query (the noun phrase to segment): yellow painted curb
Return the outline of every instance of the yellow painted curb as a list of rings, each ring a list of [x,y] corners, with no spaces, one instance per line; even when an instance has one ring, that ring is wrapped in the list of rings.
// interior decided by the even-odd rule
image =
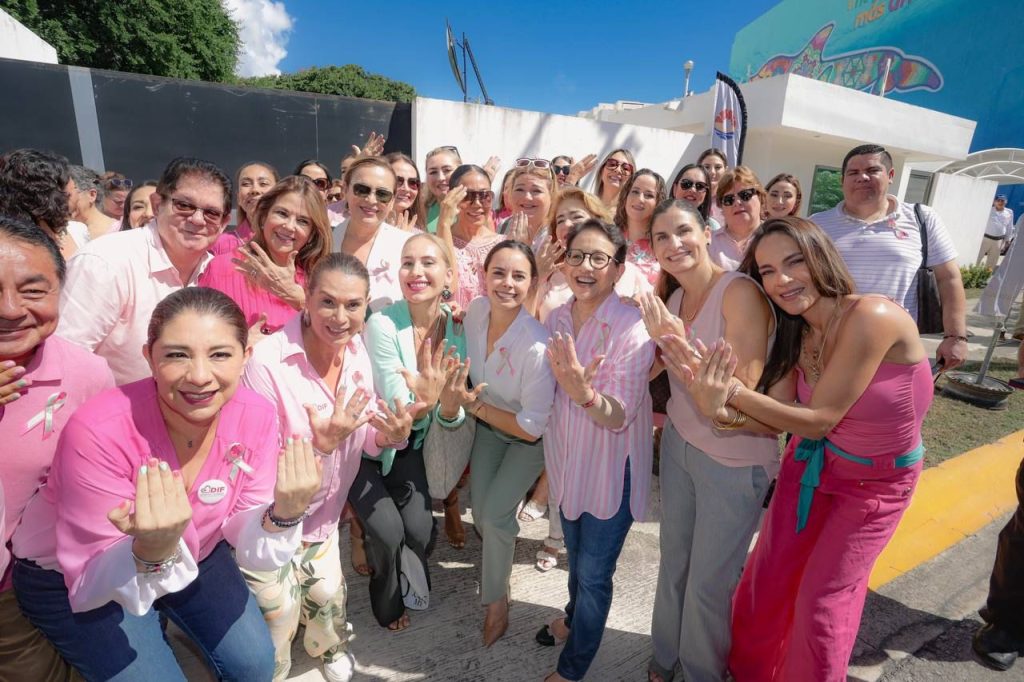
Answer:
[[[875,589],[936,556],[1016,507],[1015,477],[1024,452],[1024,429],[1006,436],[995,442],[970,451],[923,471],[914,496],[892,540],[880,556],[871,575],[869,587]]]

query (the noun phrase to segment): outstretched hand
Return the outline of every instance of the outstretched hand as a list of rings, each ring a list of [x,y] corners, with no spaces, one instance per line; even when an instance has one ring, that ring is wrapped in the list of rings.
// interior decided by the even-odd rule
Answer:
[[[471,389],[467,388],[471,361],[469,357],[463,363],[459,363],[450,373],[439,398],[441,413],[452,416],[460,408],[475,402],[486,387],[487,383],[482,383]]]
[[[586,367],[582,366],[578,359],[573,338],[568,335],[563,336],[558,331],[548,340],[547,355],[554,376],[559,385],[575,403],[582,404],[594,398],[592,382],[606,355],[596,355]]]
[[[357,157],[364,156],[379,156],[383,151],[385,140],[384,136],[373,131],[371,131],[362,149],[356,145],[351,145],[352,155]]]
[[[385,401],[378,399],[377,404],[378,411],[371,420],[371,425],[384,437],[385,441],[379,444],[383,446],[397,444],[407,440],[410,434],[414,420],[413,415],[425,407],[425,403],[417,402],[407,405],[399,398],[395,398],[395,409],[391,410]]]
[[[153,562],[163,561],[174,555],[184,531],[193,516],[180,470],[172,472],[167,462],[151,457],[139,470],[136,482],[135,509],[131,511],[132,501],[126,500],[108,512],[108,519],[119,531],[134,538],[133,552],[140,559]]]
[[[308,438],[302,439],[295,436],[288,438],[279,455],[277,479],[274,490],[274,513],[276,517],[284,519],[294,519],[304,514],[321,485],[322,469],[322,461],[314,454],[312,441]]]
[[[570,169],[567,182],[570,184],[575,185],[597,165],[597,156],[594,154],[588,154],[579,161],[573,164]]]
[[[667,335],[675,335],[685,339],[687,333],[682,319],[670,312],[661,298],[651,292],[640,292],[634,298],[639,304],[640,312],[649,336],[654,340]]]
[[[432,349],[432,341],[428,338],[423,343],[417,355],[417,363],[418,373],[414,374],[406,368],[397,369],[396,372],[401,374],[410,390],[416,398],[416,402],[424,404],[422,409],[432,408],[437,402],[450,373],[459,362],[454,356],[455,350],[453,346],[446,354],[447,339],[443,339],[436,349]]]
[[[315,448],[324,453],[331,453],[351,434],[370,421],[373,415],[365,409],[371,398],[371,394],[360,388],[355,391],[347,403],[345,403],[345,387],[339,387],[331,416],[321,417],[313,404],[303,404],[308,416],[312,434],[312,441]]]

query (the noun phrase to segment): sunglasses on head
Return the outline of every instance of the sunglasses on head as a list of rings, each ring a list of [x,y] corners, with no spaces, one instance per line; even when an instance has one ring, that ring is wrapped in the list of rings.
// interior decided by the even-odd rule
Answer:
[[[104,182],[105,188],[110,190],[131,189],[133,186],[133,182],[131,179],[123,178],[110,178]]]
[[[417,178],[407,178],[400,176],[396,176],[396,183],[398,187],[406,185],[411,189],[415,190],[419,188],[420,184],[420,180]]]
[[[494,196],[494,192],[490,190],[468,190],[461,202],[470,204],[477,201],[486,206],[492,203]]]
[[[620,161],[611,157],[605,163],[605,167],[610,170],[614,171],[620,168],[625,173],[630,174],[634,171],[634,167],[631,163],[624,161]]]
[[[571,167],[570,165],[552,165],[552,169],[556,175],[566,175],[566,176],[570,173]]]
[[[390,202],[394,195],[393,191],[382,188],[372,188],[367,185],[355,182],[352,186],[352,191],[357,197],[366,198],[372,193],[379,202],[384,203]]]
[[[724,206],[732,206],[737,198],[744,203],[748,203],[757,192],[757,190],[753,188],[749,188],[735,193],[736,194],[731,193],[723,196],[720,202]]]
[[[688,190],[695,189],[700,192],[705,192],[709,189],[709,185],[703,182],[690,180],[691,179],[681,179],[678,184],[683,190]]]
[[[551,164],[548,160],[536,158],[530,158],[524,157],[516,160],[516,167],[521,168],[534,167],[540,169],[547,169],[551,168]]]

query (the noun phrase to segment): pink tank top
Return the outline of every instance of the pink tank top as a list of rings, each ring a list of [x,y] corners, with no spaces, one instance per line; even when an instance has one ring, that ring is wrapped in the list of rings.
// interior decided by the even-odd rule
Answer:
[[[698,448],[721,464],[730,467],[763,466],[770,479],[778,473],[780,457],[777,436],[757,434],[741,430],[717,430],[697,408],[687,389],[670,374],[671,396],[667,405],[667,415],[679,434],[688,442]],[[688,328],[691,336],[699,339],[707,346],[725,334],[725,321],[722,311],[723,298],[728,286],[734,281],[741,279],[752,280],[744,274],[736,272],[725,272],[713,287],[702,307]],[[667,308],[678,315],[683,292],[677,289],[669,298]],[[774,333],[769,338],[766,353],[770,352],[774,338]]]

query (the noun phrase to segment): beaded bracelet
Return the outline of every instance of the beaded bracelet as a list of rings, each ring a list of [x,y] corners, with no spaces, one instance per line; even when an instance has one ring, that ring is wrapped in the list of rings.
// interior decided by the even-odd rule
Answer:
[[[279,528],[290,528],[300,525],[308,515],[308,509],[298,516],[292,519],[282,519],[275,516],[274,513],[275,502],[271,502],[264,514],[263,518],[264,522],[269,520],[271,524]]]
[[[944,334],[942,338],[945,339],[949,339],[951,338],[957,340],[957,341],[968,342],[969,340],[967,336],[958,335],[954,334]]]
[[[132,558],[143,567],[137,572],[145,574],[162,574],[181,558],[180,545],[178,545],[170,556],[165,559],[153,562],[142,559],[135,554],[133,547],[131,551]]]

